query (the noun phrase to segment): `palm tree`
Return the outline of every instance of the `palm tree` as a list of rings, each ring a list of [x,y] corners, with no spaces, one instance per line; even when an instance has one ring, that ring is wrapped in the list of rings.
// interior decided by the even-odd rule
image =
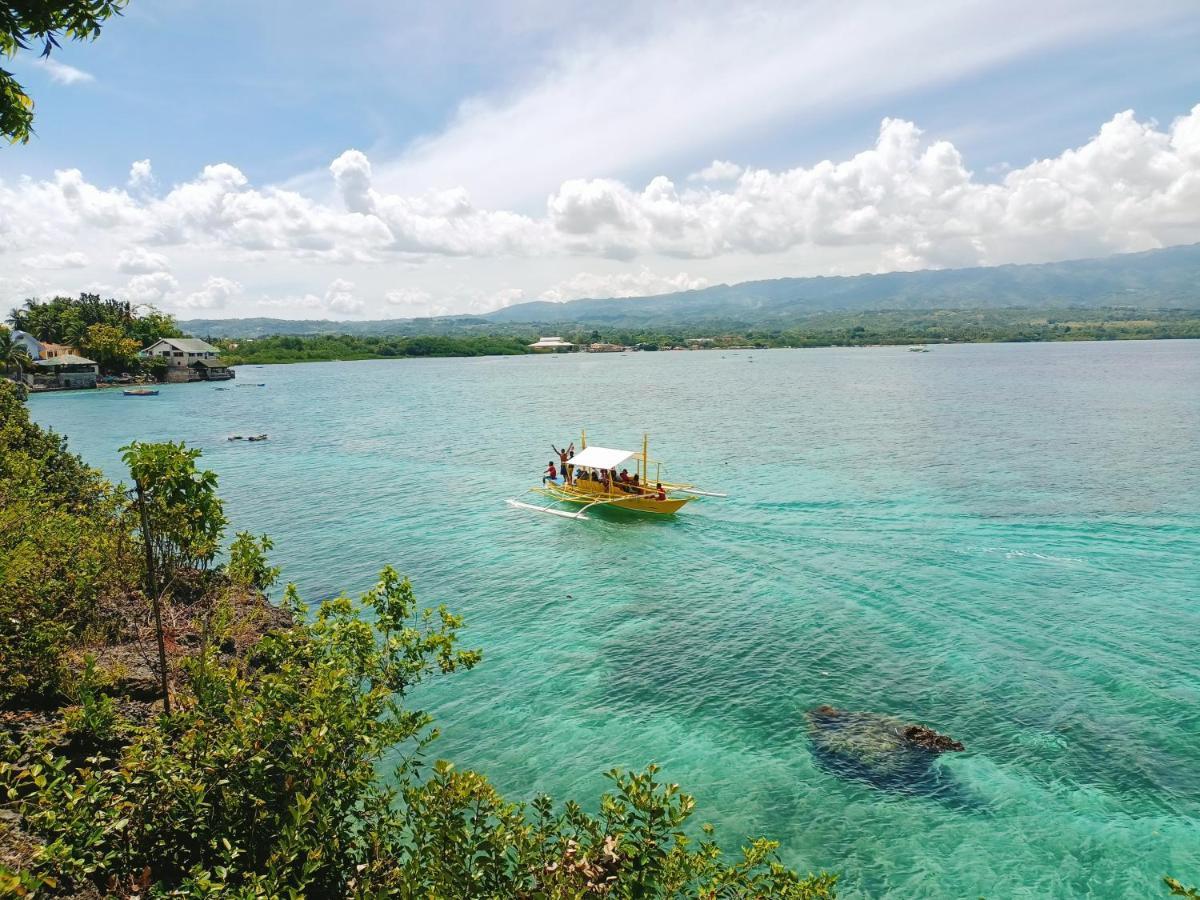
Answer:
[[[7,328],[0,328],[0,364],[6,374],[14,371],[18,374],[31,367],[32,361],[24,345],[16,340],[12,331]]]
[[[68,323],[63,330],[63,343],[70,345],[77,352],[82,352],[87,342],[88,334],[88,325],[79,320],[75,320]]]

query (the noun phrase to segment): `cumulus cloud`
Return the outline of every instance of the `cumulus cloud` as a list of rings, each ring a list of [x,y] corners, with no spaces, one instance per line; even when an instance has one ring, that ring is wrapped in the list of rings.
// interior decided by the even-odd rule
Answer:
[[[365,303],[354,294],[355,283],[344,279],[335,279],[327,288],[325,296],[325,304],[331,312],[354,315],[360,313],[365,309]]]
[[[241,284],[228,278],[213,276],[206,280],[202,289],[189,294],[175,304],[184,309],[193,309],[210,310],[224,307],[229,298],[241,293],[242,289]]]
[[[95,80],[93,75],[75,67],[60,62],[50,57],[35,59],[34,64],[45,71],[54,83],[67,86],[91,82]]]
[[[117,258],[116,267],[118,272],[130,274],[141,274],[165,271],[170,268],[167,257],[163,254],[150,251],[143,247],[132,247],[120,252]]]
[[[58,269],[81,268],[88,265],[88,258],[83,252],[74,251],[60,254],[50,253],[42,253],[35,256],[27,257],[21,260],[22,264],[30,268],[39,269]]]
[[[731,181],[737,178],[743,170],[741,166],[728,161],[714,160],[711,164],[697,172],[688,175],[688,181],[716,182]]]
[[[872,146],[846,158],[787,169],[742,168],[735,179],[675,181],[661,174],[639,188],[614,179],[567,179],[547,198],[541,215],[479,208],[461,187],[411,196],[380,191],[365,153],[347,150],[329,166],[336,197],[327,202],[289,189],[254,186],[238,168],[218,162],[159,196],[93,184],[78,169],[61,170],[48,179],[0,180],[0,261],[11,271],[80,265],[100,253],[112,254],[117,270],[136,277],[168,272],[166,250],[205,274],[217,265],[249,283],[269,264],[312,267],[325,284],[330,268],[381,273],[355,278],[371,289],[336,280],[319,300],[330,311],[355,315],[372,303],[417,311],[424,303],[478,311],[524,298],[520,288],[494,287],[511,259],[558,260],[556,272],[589,269],[571,259],[642,260],[624,275],[580,275],[552,287],[550,296],[645,294],[701,285],[670,259],[705,261],[791,253],[794,258],[851,260],[855,271],[1039,261],[1200,241],[1200,110],[1200,105],[1166,126],[1139,120],[1130,110],[1115,116],[1083,145],[1004,173],[1002,180],[976,177],[954,144],[927,136],[909,120],[885,119]],[[380,287],[394,270],[444,272],[455,257],[495,262],[488,270],[493,287],[477,284],[429,299]],[[131,285],[186,307],[217,308],[242,291],[211,280],[180,288],[161,278]],[[738,166],[717,162],[711,175],[729,176]],[[712,278],[716,264],[688,264]],[[297,284],[290,293],[303,298],[309,290]]]
[[[156,181],[149,158],[133,162],[127,181],[128,188],[134,191],[149,191],[156,185]]]
[[[123,298],[135,303],[144,304],[157,304],[162,302],[179,289],[178,281],[170,274],[163,271],[155,271],[147,273],[134,275],[127,283],[121,293]]]

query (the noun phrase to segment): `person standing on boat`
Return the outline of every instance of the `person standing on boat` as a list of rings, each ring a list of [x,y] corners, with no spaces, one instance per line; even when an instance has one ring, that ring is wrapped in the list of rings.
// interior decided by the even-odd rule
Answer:
[[[557,473],[555,465],[553,461],[549,461],[546,472],[542,480],[544,486],[548,480],[549,481],[557,484]]]
[[[564,484],[570,484],[570,475],[568,467],[568,460],[574,456],[574,445],[573,441],[569,446],[563,449],[556,448],[552,443],[551,448],[559,458],[559,463],[563,474]]]

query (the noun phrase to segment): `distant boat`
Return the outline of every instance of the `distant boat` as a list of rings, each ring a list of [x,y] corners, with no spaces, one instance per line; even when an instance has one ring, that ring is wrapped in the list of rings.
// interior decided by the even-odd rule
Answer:
[[[155,396],[159,394],[158,389],[137,388],[135,389],[123,389],[122,393],[126,396]]]
[[[908,348],[910,352],[915,352],[926,353],[930,352],[928,348],[917,346]]]
[[[236,386],[241,387],[255,387],[253,386],[261,387],[265,387],[267,383],[241,383]]]

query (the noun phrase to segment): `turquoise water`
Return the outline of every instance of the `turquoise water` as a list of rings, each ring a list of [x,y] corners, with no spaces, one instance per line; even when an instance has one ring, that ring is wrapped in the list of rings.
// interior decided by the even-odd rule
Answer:
[[[924,355],[900,348],[352,362],[240,369],[236,388],[173,384],[151,399],[90,392],[32,398],[33,417],[69,436],[73,449],[118,478],[117,447],[128,440],[181,438],[205,450],[236,526],[273,535],[277,560],[310,600],[364,586],[388,562],[411,575],[423,600],[445,602],[468,617],[467,641],[485,649],[484,664],[420,692],[444,729],[437,753],[487,772],[506,793],[595,796],[606,768],[655,762],[700,798],[700,813],[730,845],[752,832],[776,836],[788,863],[841,870],[845,897],[1155,897],[1163,873],[1200,883],[1200,342],[941,346]],[[633,447],[650,430],[652,454],[671,462],[670,474],[732,495],[691,504],[677,520],[572,521],[511,509],[502,502],[536,482],[554,444],[577,438],[580,425],[598,445]],[[939,757],[936,783],[910,792],[887,791],[833,773],[812,758],[802,712],[823,703],[917,719],[963,740],[968,752]],[[269,432],[265,444],[226,443],[226,434]]]

